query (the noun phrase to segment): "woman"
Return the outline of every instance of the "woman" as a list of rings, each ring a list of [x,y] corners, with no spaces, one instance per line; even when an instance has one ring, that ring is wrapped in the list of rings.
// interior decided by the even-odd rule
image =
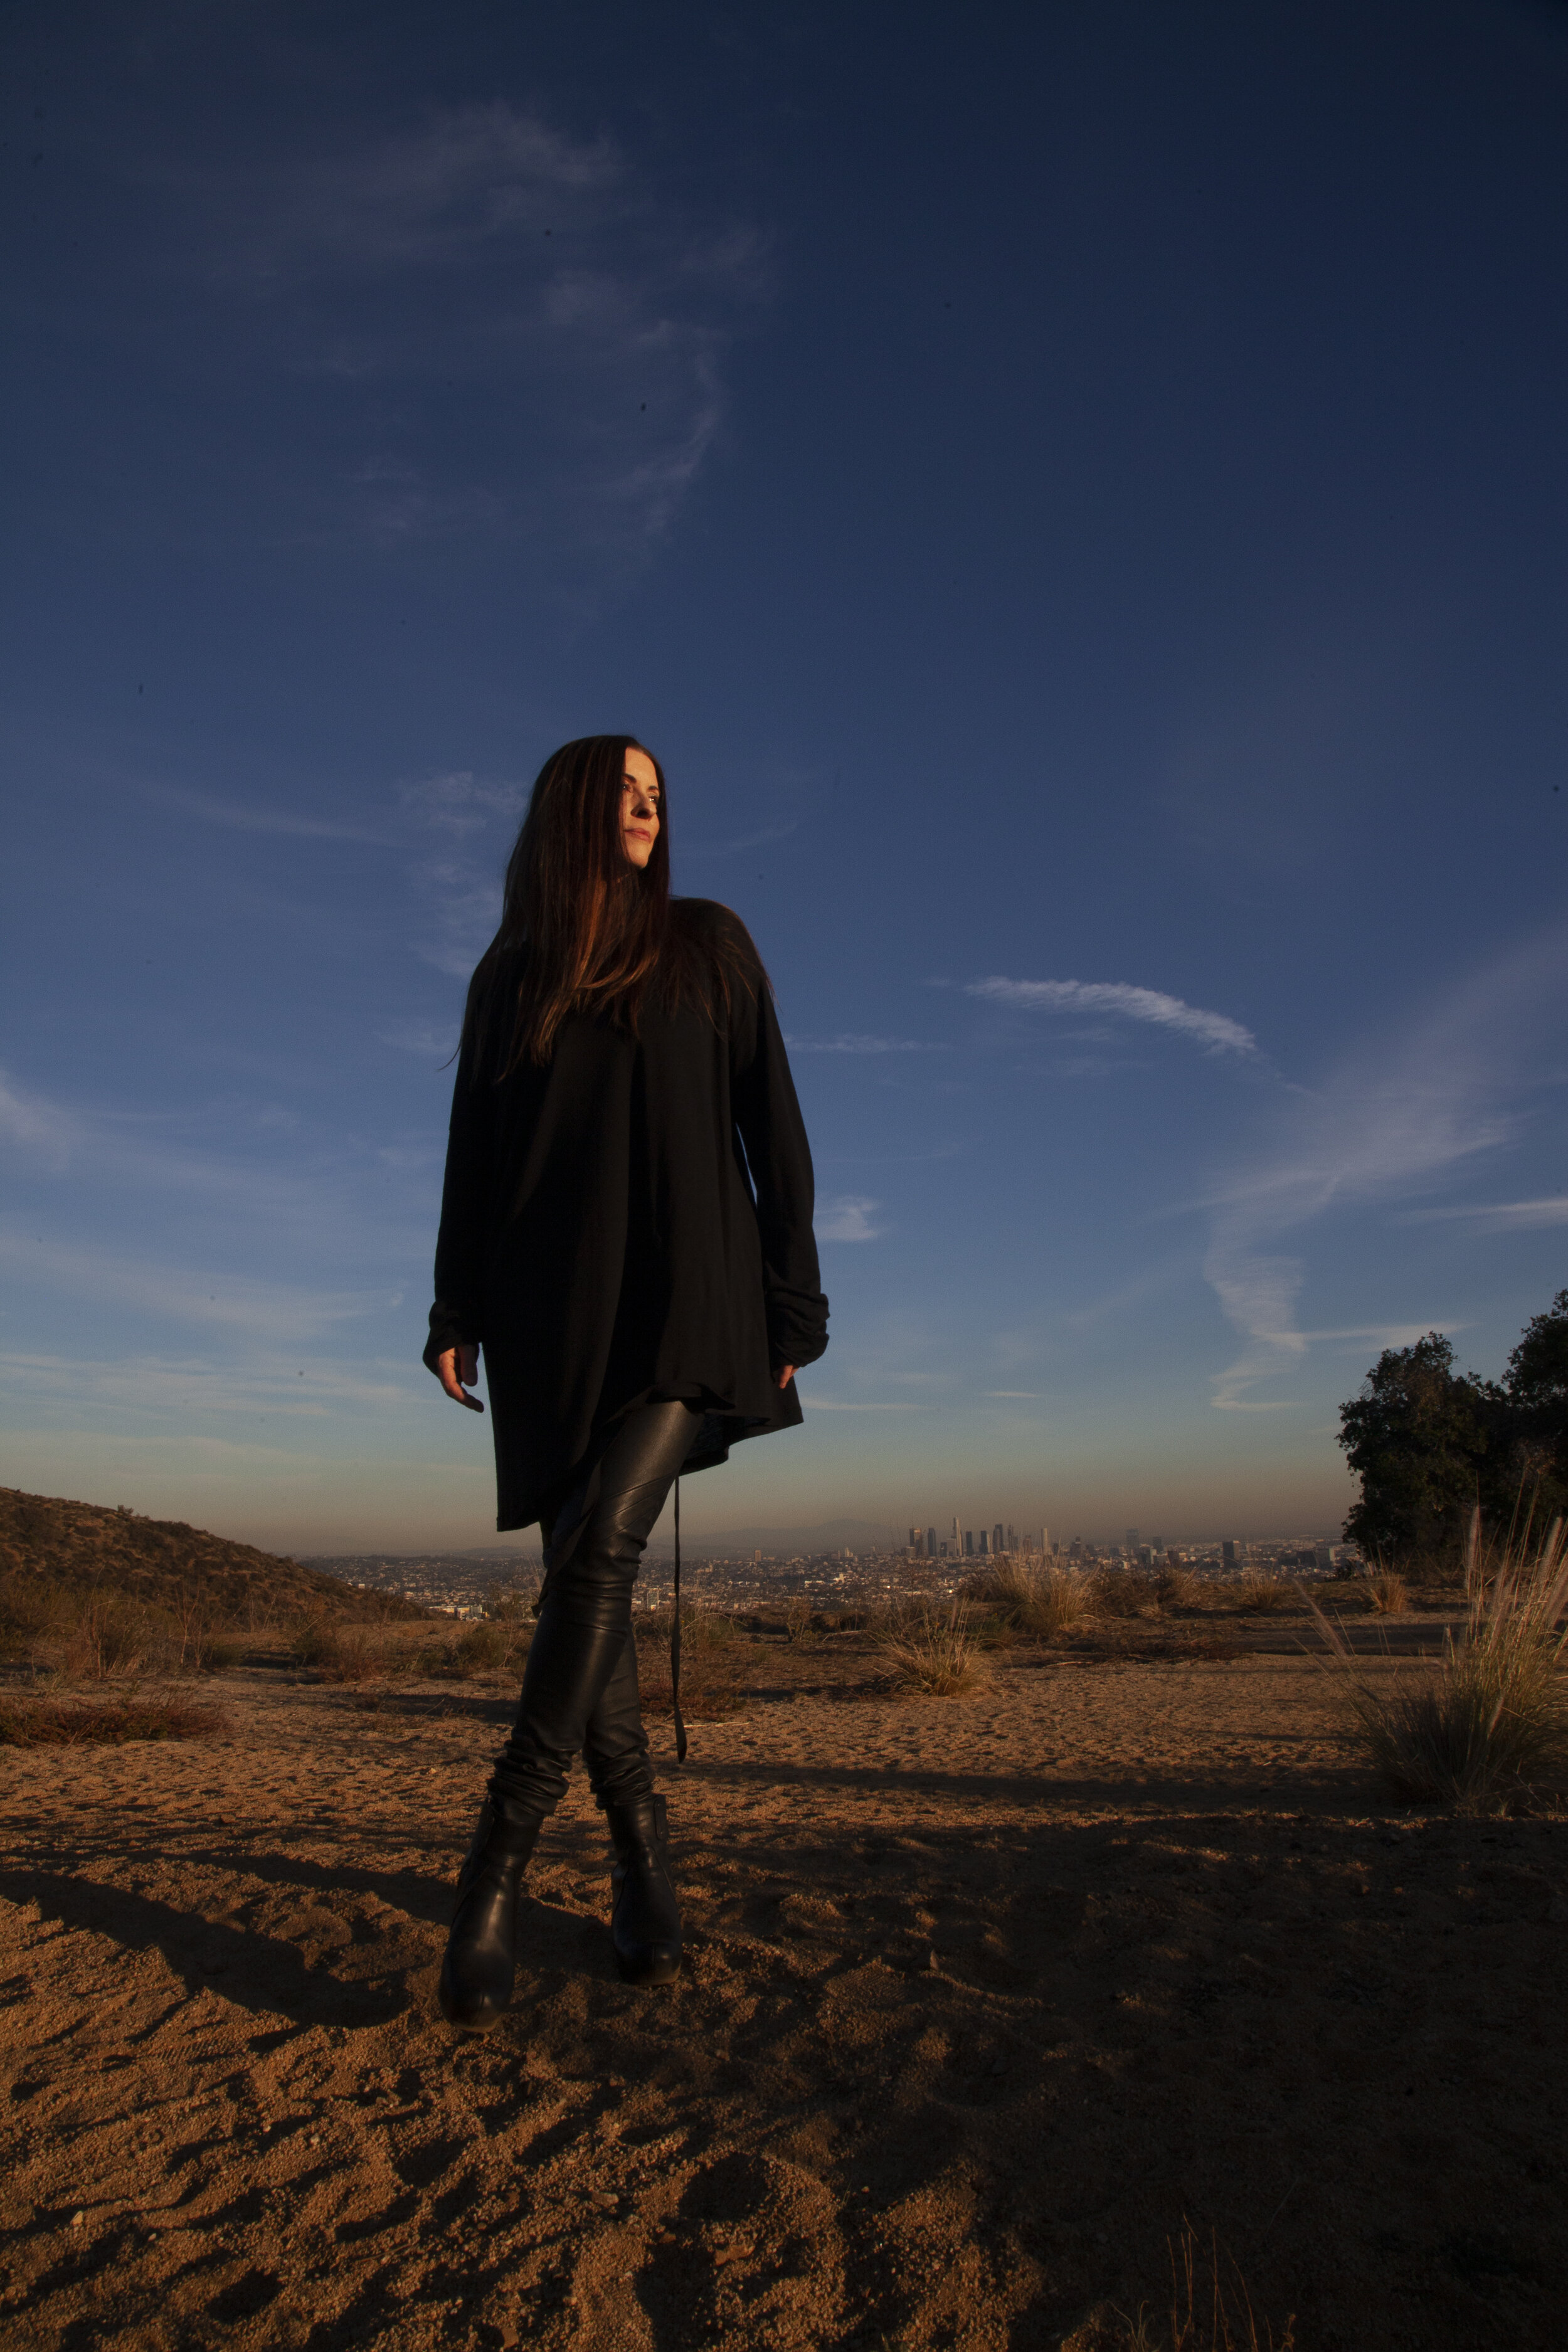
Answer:
[[[655,759],[631,738],[602,735],[565,744],[542,768],[507,872],[501,925],[469,985],[454,1097],[426,1362],[450,1398],[475,1411],[479,1349],[487,1360],[502,1530],[541,1522],[546,1573],[515,1727],[495,1766],[458,1887],[438,1996],[448,2022],[482,2031],[496,2023],[513,1989],[519,1885],[543,1820],[563,1794],[572,1758],[581,1749],[615,1849],[611,1934],[619,1971],[628,1981],[666,1982],[679,1962],[680,1927],[638,1701],[631,1594],[642,1551],[676,1475],[721,1462],[736,1440],[802,1422],[793,1375],[825,1351],[826,1313],[813,1237],[811,1160],[765,974],[743,925],[713,901],[670,899],[665,781]]]

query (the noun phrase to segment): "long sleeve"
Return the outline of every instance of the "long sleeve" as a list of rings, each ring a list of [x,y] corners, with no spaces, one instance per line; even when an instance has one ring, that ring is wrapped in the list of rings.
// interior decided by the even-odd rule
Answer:
[[[823,1293],[813,1227],[814,1176],[809,1146],[770,991],[759,965],[754,987],[731,1032],[731,1101],[754,1192],[762,1244],[768,1335],[773,1363],[809,1364],[822,1356],[827,1345],[828,1301]]]
[[[429,1336],[422,1359],[433,1372],[439,1353],[465,1342],[483,1339],[483,1284],[494,1196],[495,1094],[481,1072],[476,1084],[475,1052],[470,1043],[461,1054],[455,1081],[435,1268],[435,1301],[429,1312]]]

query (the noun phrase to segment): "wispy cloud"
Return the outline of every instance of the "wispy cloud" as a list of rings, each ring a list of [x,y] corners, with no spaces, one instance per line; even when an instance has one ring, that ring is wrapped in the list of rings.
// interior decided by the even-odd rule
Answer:
[[[1228,1016],[1194,1007],[1170,994],[1129,983],[1017,980],[994,976],[965,983],[966,994],[1018,1010],[1125,1020],[1149,1024],[1191,1038],[1210,1054],[1231,1054],[1247,1059],[1260,1057],[1253,1033]]]
[[[985,1398],[1001,1401],[1040,1401],[1040,1392],[1007,1391],[989,1391],[981,1392]]]
[[[237,1367],[208,1360],[140,1354],[120,1359],[79,1359],[45,1351],[0,1350],[0,1388],[30,1401],[47,1395],[82,1404],[107,1405],[133,1425],[174,1420],[184,1429],[210,1415],[295,1421],[321,1421],[345,1410],[384,1415],[421,1397],[406,1367],[395,1368],[400,1377],[375,1378],[373,1369],[266,1358]]]
[[[123,1255],[96,1248],[44,1242],[12,1232],[0,1234],[0,1264],[35,1286],[80,1299],[135,1309],[162,1319],[228,1329],[256,1337],[304,1344],[337,1325],[384,1310],[395,1302],[389,1291],[323,1292],[305,1286],[261,1280]]]
[[[399,791],[400,803],[419,824],[462,837],[487,829],[498,821],[509,828],[519,823],[529,788],[515,781],[482,781],[468,771],[455,771],[404,784]]]
[[[85,1139],[87,1129],[80,1116],[67,1108],[22,1091],[0,1073],[0,1143],[54,1171],[65,1167]]]
[[[801,1394],[801,1401],[806,1411],[830,1412],[883,1412],[914,1411],[920,1409],[913,1400],[885,1402],[853,1402],[823,1399],[804,1390]]]
[[[193,1252],[198,1228],[216,1255],[249,1248],[259,1234],[273,1247],[286,1242],[297,1263],[407,1263],[411,1250],[423,1261],[428,1243],[425,1232],[399,1231],[387,1216],[366,1217],[366,1173],[387,1167],[387,1143],[350,1136],[289,1133],[287,1151],[279,1150],[280,1119],[291,1129],[296,1115],[271,1105],[241,1107],[223,1099],[203,1111],[161,1117],[62,1105],[26,1092],[0,1073],[0,1141],[25,1179],[67,1177],[88,1190],[71,1196],[77,1216],[85,1212],[100,1230],[106,1188],[132,1222],[152,1203],[161,1222],[174,1214]],[[11,1219],[5,1233],[36,1254],[38,1232],[56,1226],[68,1195],[57,1184],[45,1191],[27,1227]]]
[[[801,820],[797,817],[752,832],[723,844],[688,845],[681,844],[679,854],[682,860],[700,860],[726,857],[774,844],[788,837],[797,830]]]
[[[791,1052],[861,1055],[950,1051],[948,1045],[931,1041],[913,1040],[853,1033],[843,1033],[832,1038],[820,1039],[789,1036],[785,1041]]]
[[[1467,1223],[1482,1231],[1516,1231],[1546,1229],[1568,1223],[1568,1196],[1551,1196],[1511,1202],[1465,1204],[1405,1212],[1402,1223],[1452,1222]]]
[[[456,1024],[414,1017],[387,1023],[375,1033],[378,1042],[422,1058],[440,1063],[450,1057],[458,1044]]]
[[[314,816],[285,809],[235,801],[169,785],[148,783],[142,786],[149,799],[204,823],[254,834],[387,845],[394,837],[388,830]]]
[[[1297,1328],[1295,1310],[1304,1268],[1279,1246],[1289,1234],[1336,1208],[1395,1202],[1435,1190],[1453,1171],[1514,1141],[1522,1130],[1527,1093],[1558,1066],[1568,992],[1568,929],[1548,933],[1455,990],[1405,1035],[1372,1041],[1311,1094],[1293,1093],[1279,1103],[1271,1144],[1231,1172],[1213,1197],[1213,1223],[1205,1270],[1227,1319],[1243,1339],[1242,1353],[1216,1379],[1214,1403],[1223,1411],[1264,1409],[1249,1393],[1260,1381],[1299,1366],[1313,1336]],[[1563,1222],[1558,1203],[1517,1203],[1520,1225]]]
[[[818,1242],[857,1243],[873,1241],[880,1237],[882,1230],[875,1221],[881,1205],[879,1200],[853,1195],[844,1195],[823,1203],[816,1213],[815,1229]]]
[[[698,216],[612,137],[574,138],[531,110],[498,102],[434,110],[395,133],[315,147],[303,141],[275,165],[182,173],[176,192],[207,240],[197,267],[255,342],[255,362],[291,393],[310,380],[378,390],[357,458],[296,488],[294,526],[316,534],[355,526],[384,544],[479,535],[529,540],[531,560],[606,580],[669,531],[726,414],[725,360],[733,329],[768,283],[763,241],[743,221]],[[444,429],[428,429],[428,386],[440,380]]]

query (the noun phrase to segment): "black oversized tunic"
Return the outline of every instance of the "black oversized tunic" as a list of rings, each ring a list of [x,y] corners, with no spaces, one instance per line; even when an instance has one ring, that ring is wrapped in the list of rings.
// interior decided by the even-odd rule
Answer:
[[[651,1397],[685,1399],[705,1415],[689,1470],[725,1459],[731,1443],[803,1420],[794,1384],[777,1389],[778,1369],[812,1362],[826,1349],[826,1315],[812,1226],[814,1187],[809,1149],[768,986],[744,926],[714,901],[677,901],[676,919],[739,950],[744,975],[714,1019],[691,1004],[669,1012],[650,990],[637,1038],[604,1017],[569,1016],[544,1066],[524,1064],[496,1084],[493,1049],[478,1066],[471,1046],[458,1058],[426,1361],[462,1341],[482,1344],[491,1405],[500,1530],[522,1528],[553,1510],[566,1478],[619,1412]],[[521,950],[500,957],[489,978],[503,1011],[514,999]],[[488,1030],[500,1042],[510,1025],[503,1016]]]

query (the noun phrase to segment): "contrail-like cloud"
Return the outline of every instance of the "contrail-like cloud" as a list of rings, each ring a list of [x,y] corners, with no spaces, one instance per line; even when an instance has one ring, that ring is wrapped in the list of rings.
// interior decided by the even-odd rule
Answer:
[[[966,994],[1023,1010],[1117,1017],[1152,1024],[1194,1039],[1206,1052],[1258,1059],[1260,1052],[1251,1032],[1229,1016],[1195,1007],[1171,994],[1125,982],[1085,982],[1078,981],[1028,981],[993,976],[964,984]]]

